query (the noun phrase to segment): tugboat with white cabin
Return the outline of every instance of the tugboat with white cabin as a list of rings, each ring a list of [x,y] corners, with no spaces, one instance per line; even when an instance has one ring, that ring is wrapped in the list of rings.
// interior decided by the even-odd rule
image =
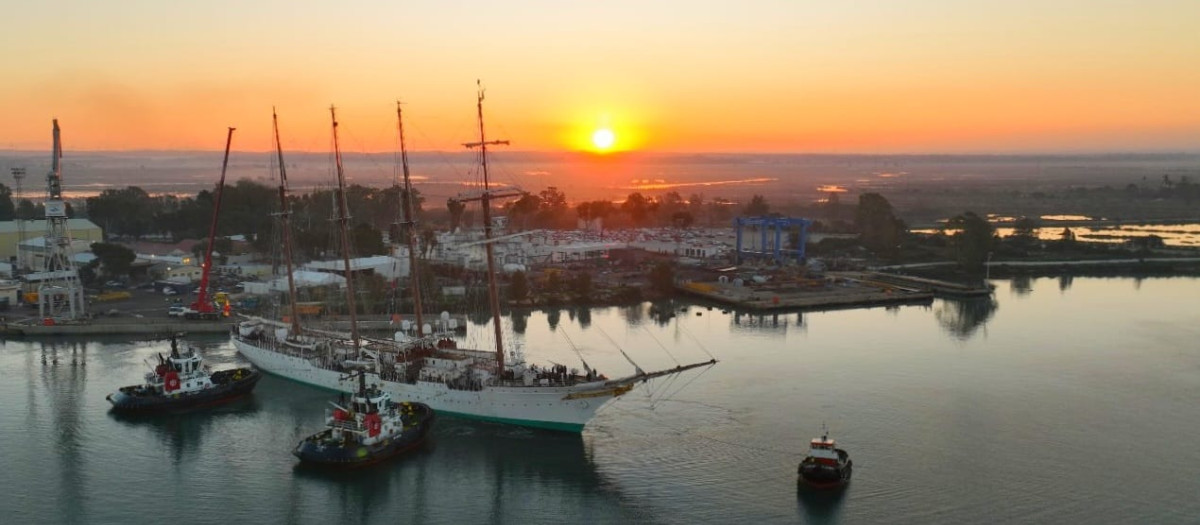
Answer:
[[[426,404],[414,402],[393,402],[390,394],[376,386],[366,384],[366,370],[358,370],[354,375],[358,376],[359,388],[345,407],[333,402],[333,410],[326,410],[325,424],[327,428],[300,441],[292,453],[305,465],[336,468],[356,468],[374,464],[398,456],[415,449],[423,444],[434,419],[434,411]]]
[[[158,362],[145,376],[144,384],[122,387],[105,398],[112,403],[114,412],[129,413],[145,413],[179,411],[226,403],[250,394],[262,376],[261,372],[249,367],[238,368],[213,372],[203,364],[200,354],[190,346],[180,350],[177,336],[171,336],[171,355],[157,354]]]
[[[799,464],[798,473],[800,481],[811,487],[819,489],[836,489],[844,487],[851,479],[853,464],[847,451],[837,448],[836,441],[828,438],[828,430],[823,428],[823,436],[811,440],[809,455]]]

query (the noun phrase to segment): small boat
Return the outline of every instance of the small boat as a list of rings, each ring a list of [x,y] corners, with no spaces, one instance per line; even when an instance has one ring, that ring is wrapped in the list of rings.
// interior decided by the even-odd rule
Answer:
[[[358,392],[352,395],[347,408],[333,402],[334,409],[326,412],[326,429],[300,441],[292,453],[304,464],[323,467],[354,468],[370,465],[401,455],[423,444],[434,419],[434,411],[426,404],[414,402],[393,402],[390,394],[374,385],[368,386],[365,379],[366,370],[357,371],[359,385]]]
[[[799,464],[798,471],[799,479],[811,487],[821,489],[832,489],[841,488],[851,480],[853,464],[845,450],[836,447],[836,442],[828,437],[828,430],[823,428],[822,437],[811,440],[809,455]]]
[[[171,352],[168,357],[158,354],[158,364],[145,374],[145,384],[122,387],[105,398],[112,403],[114,411],[128,413],[144,413],[186,410],[229,402],[249,394],[263,375],[253,368],[238,368],[213,372],[202,364],[201,356],[191,347],[180,350],[176,336],[171,336]]]

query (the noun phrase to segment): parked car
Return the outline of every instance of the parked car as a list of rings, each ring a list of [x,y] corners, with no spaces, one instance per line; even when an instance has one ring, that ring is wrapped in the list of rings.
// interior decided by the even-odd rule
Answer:
[[[181,305],[175,305],[168,308],[168,315],[172,317],[183,317],[185,313],[185,307]]]

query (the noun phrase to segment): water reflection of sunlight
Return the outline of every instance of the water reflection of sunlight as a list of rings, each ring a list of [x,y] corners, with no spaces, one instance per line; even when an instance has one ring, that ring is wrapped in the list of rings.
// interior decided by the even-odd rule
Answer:
[[[1120,244],[1136,238],[1143,238],[1155,235],[1163,239],[1164,244],[1168,246],[1200,246],[1200,223],[1150,225],[1128,224],[1101,226],[1083,226],[1045,225],[1035,228],[1033,233],[1036,238],[1043,241],[1061,241],[1065,229],[1069,229],[1075,236],[1076,241],[1109,244]],[[1002,238],[1014,235],[1014,227],[997,227],[994,232]],[[911,230],[912,233],[925,234],[946,234],[942,230],[929,228]]]

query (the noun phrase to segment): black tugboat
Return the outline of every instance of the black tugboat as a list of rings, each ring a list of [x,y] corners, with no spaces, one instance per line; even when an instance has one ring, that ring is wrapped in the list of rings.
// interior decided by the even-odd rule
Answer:
[[[158,354],[158,363],[151,372],[146,373],[144,384],[123,387],[105,398],[113,404],[113,411],[124,413],[144,413],[178,411],[225,403],[249,394],[263,375],[252,368],[239,368],[214,372],[202,365],[201,356],[190,346],[181,351],[176,336],[171,336],[171,352],[168,357]]]
[[[851,480],[853,464],[845,450],[836,447],[836,442],[828,438],[828,431],[824,428],[822,437],[810,440],[810,453],[800,464],[798,468],[799,479],[808,486],[819,489],[836,489],[841,488]]]
[[[374,386],[368,386],[365,379],[366,371],[360,370],[356,373],[359,383],[358,392],[353,395],[347,408],[334,403],[334,409],[326,412],[326,429],[300,441],[293,452],[303,464],[339,468],[357,468],[377,463],[415,449],[423,443],[434,419],[434,411],[424,403],[410,402],[393,403],[390,394]]]

